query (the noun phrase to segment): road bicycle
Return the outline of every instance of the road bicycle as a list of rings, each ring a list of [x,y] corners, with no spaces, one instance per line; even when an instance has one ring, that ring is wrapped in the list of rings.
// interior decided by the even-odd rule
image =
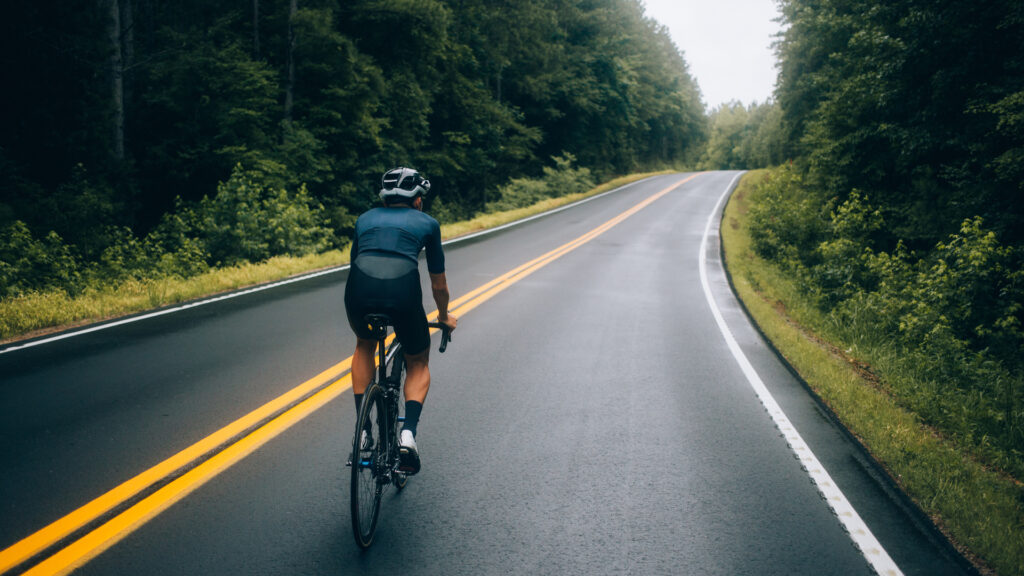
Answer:
[[[400,414],[400,392],[405,376],[405,363],[401,344],[396,337],[388,347],[385,342],[392,322],[388,315],[372,314],[364,317],[377,341],[378,363],[376,379],[371,381],[364,394],[352,441],[351,472],[351,512],[353,532],[357,545],[366,550],[373,542],[378,520],[382,497],[390,486],[402,490],[408,482],[408,475],[399,470],[399,424],[405,420]],[[441,329],[442,335],[439,352],[444,353],[450,338],[450,330],[446,324],[429,322],[428,327]]]

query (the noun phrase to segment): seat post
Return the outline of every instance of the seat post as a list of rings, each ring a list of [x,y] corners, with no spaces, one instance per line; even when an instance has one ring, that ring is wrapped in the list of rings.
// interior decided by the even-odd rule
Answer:
[[[386,363],[386,348],[385,344],[388,326],[392,324],[390,317],[384,314],[369,314],[364,317],[374,337],[377,341],[378,355],[379,358],[378,363],[379,382],[383,383],[385,377]]]

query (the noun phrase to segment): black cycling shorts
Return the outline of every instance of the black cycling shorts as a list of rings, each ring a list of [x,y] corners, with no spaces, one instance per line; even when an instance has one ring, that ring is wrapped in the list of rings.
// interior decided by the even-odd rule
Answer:
[[[430,344],[429,328],[422,302],[422,293],[418,269],[414,264],[405,271],[398,262],[392,262],[396,265],[379,274],[374,259],[360,257],[351,267],[346,286],[344,302],[349,323],[357,337],[368,339],[374,338],[365,319],[368,314],[386,314],[391,318],[397,337],[402,344],[405,354],[418,354],[428,349]]]

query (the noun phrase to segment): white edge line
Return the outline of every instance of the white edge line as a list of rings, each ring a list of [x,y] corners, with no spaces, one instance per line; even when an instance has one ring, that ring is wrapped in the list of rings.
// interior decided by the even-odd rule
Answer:
[[[233,298],[325,275],[347,269],[348,265],[343,266],[254,287],[202,300],[199,300],[182,305],[126,318],[60,334],[50,337],[13,345],[0,350],[0,354],[32,347],[114,327],[149,319],[224,300]]]
[[[114,327],[145,320],[249,294],[346,270],[350,265],[346,264],[340,266],[284,280],[225,294],[215,297],[191,302],[186,304],[105,323],[63,333],[54,336],[12,345],[0,349],[0,354],[21,350]],[[606,192],[571,203],[561,207],[496,227],[446,241],[442,245],[448,245],[496,232],[556,213],[625,189],[659,176],[655,175],[616,188]]]
[[[851,538],[876,573],[886,576],[897,576],[903,574],[878,541],[788,419],[742,351],[725,321],[712,295],[706,269],[706,255],[709,236],[719,208],[743,172],[734,177],[721,196],[709,216],[701,244],[699,259],[699,272],[704,293],[716,322],[730,350],[759,399],[818,490]]]

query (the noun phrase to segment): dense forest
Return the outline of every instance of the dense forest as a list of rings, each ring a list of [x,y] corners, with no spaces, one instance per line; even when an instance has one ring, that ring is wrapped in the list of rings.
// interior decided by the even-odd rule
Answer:
[[[444,218],[461,218],[501,204],[504,186],[514,179],[543,178],[546,170],[576,170],[599,177],[695,161],[705,136],[706,121],[698,87],[664,28],[646,16],[639,0],[246,0],[44,0],[12,4],[0,24],[3,60],[7,78],[0,131],[0,297],[53,288],[74,292],[91,282],[151,274],[189,275],[213,266],[344,245],[356,215],[373,203],[381,172],[396,165],[413,165],[429,176],[437,193],[430,209]]]
[[[902,0],[882,3],[854,0],[785,0],[782,5],[789,28],[780,46],[781,66],[776,96],[781,108],[789,156],[803,158],[811,168],[815,187],[844,201],[856,189],[876,202],[888,224],[876,239],[880,248],[892,249],[900,239],[911,249],[927,249],[959,230],[964,219],[978,216],[1008,244],[1024,242],[1024,222],[1020,202],[1024,179],[1024,4],[1011,0],[992,0],[987,2]]]
[[[726,107],[713,114],[710,142],[725,142],[716,152],[720,163],[783,162],[761,185],[757,204],[751,208],[752,240],[758,253],[784,270],[828,320],[820,328],[844,350],[854,351],[882,373],[884,388],[928,424],[981,461],[1018,479],[1024,477],[1024,5],[1018,0],[893,0],[882,3],[866,0],[782,0],[781,5],[786,29],[778,44],[780,66],[774,101],[762,107]]]

